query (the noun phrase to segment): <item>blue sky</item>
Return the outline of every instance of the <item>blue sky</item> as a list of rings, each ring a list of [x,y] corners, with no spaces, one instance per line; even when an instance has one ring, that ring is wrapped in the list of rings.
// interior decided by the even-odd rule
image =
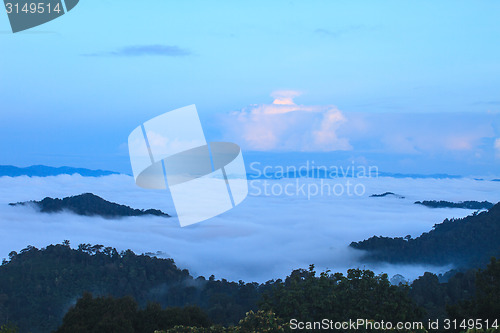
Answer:
[[[129,133],[144,121],[169,110],[196,103],[208,141],[225,139],[238,143],[246,150],[281,154],[296,152],[313,153],[381,165],[385,170],[395,172],[440,172],[474,174],[496,174],[499,169],[500,135],[500,25],[498,18],[500,3],[493,1],[470,2],[460,1],[385,1],[376,3],[367,1],[258,1],[246,2],[224,1],[127,1],[85,0],[67,14],[53,21],[25,32],[11,34],[7,14],[0,15],[0,134],[1,164],[27,165],[38,164],[79,166],[129,171],[126,142]]]

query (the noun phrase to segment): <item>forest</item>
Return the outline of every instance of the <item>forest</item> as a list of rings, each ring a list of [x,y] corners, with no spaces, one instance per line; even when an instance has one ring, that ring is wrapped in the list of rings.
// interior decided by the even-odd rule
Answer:
[[[365,251],[363,260],[374,262],[407,263],[420,263],[440,265],[451,264],[463,269],[485,266],[493,256],[498,256],[500,252],[500,204],[496,204],[491,209],[462,218],[445,219],[442,223],[434,225],[431,231],[424,233],[415,239],[410,236],[392,238],[380,236],[375,236],[363,241],[350,243],[350,247]]]
[[[500,312],[498,301],[500,297],[500,261],[492,259],[484,270],[473,270],[456,274],[442,284],[434,274],[427,273],[410,284],[391,285],[386,274],[376,275],[370,270],[350,269],[346,275],[327,271],[317,273],[313,264],[307,269],[296,269],[284,280],[272,280],[262,284],[217,280],[213,277],[192,277],[188,271],[179,269],[172,259],[164,259],[136,254],[129,250],[119,253],[115,249],[98,245],[82,244],[73,250],[67,240],[60,244],[41,249],[30,246],[17,253],[11,252],[8,260],[3,261],[0,271],[0,332],[149,332],[159,331],[170,332],[278,332],[289,330],[288,323],[293,318],[312,321],[324,318],[341,321],[351,318],[368,318],[373,320],[416,321],[439,317],[458,318],[492,318]]]

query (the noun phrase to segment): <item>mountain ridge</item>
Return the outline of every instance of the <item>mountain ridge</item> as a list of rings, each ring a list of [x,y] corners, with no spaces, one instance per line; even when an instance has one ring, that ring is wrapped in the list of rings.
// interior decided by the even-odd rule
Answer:
[[[68,166],[54,167],[42,165],[34,165],[26,167],[19,167],[11,165],[0,165],[0,177],[4,176],[11,177],[27,176],[30,177],[42,177],[62,175],[68,175],[79,174],[84,177],[99,177],[103,176],[116,175],[121,174],[113,171],[103,170],[99,169],[95,170],[83,168],[70,167]]]
[[[431,230],[414,239],[410,236],[393,238],[380,236],[374,236],[366,240],[351,243],[349,247],[366,251],[362,259],[369,262],[382,262],[411,264],[418,263],[443,265],[441,264],[452,264],[460,266],[469,267],[479,264],[486,264],[492,256],[500,255],[500,216],[500,202],[487,211],[477,212],[463,218],[446,219],[441,223],[435,224]]]
[[[9,203],[10,206],[22,206],[32,204],[39,208],[42,213],[51,213],[60,212],[64,210],[68,210],[78,215],[91,216],[95,216],[96,215],[108,218],[113,218],[131,216],[137,216],[150,215],[166,217],[170,217],[170,215],[159,210],[153,209],[143,210],[145,209],[135,209],[125,205],[123,205],[108,201],[92,193],[86,193],[68,197],[62,199],[46,197],[40,201],[32,201],[13,203]]]
[[[470,209],[479,210],[484,209],[488,209],[493,208],[494,204],[488,201],[481,201],[483,202],[475,201],[467,201],[453,202],[441,200],[440,201],[432,200],[426,200],[422,201],[417,201],[413,203],[415,204],[422,205],[431,208],[455,208]]]

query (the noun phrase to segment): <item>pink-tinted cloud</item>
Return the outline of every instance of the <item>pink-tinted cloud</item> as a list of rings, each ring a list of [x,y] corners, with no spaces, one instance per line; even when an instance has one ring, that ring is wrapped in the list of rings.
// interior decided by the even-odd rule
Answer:
[[[293,98],[297,97],[301,95],[301,92],[290,90],[283,90],[279,91],[276,91],[271,94],[271,96],[276,99],[273,102],[273,104],[284,105],[293,105],[295,104],[293,100]]]
[[[348,150],[352,148],[347,139],[338,136],[336,131],[348,121],[341,112],[334,105],[314,106],[296,104],[293,99],[301,94],[296,91],[276,91],[270,95],[275,98],[272,104],[265,104],[253,105],[231,114],[227,123],[231,133],[235,139],[248,149],[255,150],[307,151],[323,151]]]

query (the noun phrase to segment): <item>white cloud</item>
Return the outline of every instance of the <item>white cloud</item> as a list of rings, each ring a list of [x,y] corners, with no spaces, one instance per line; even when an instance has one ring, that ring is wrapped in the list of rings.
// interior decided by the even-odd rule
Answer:
[[[312,133],[314,140],[314,147],[324,147],[337,148],[335,149],[323,149],[326,150],[348,150],[353,149],[346,138],[338,138],[336,132],[341,125],[347,120],[340,111],[336,109],[330,109],[323,114],[323,119],[318,130],[313,131]],[[313,150],[313,147],[310,148]]]
[[[232,113],[224,120],[226,139],[238,143],[246,150],[271,151],[291,151],[318,152],[341,151],[368,152],[390,154],[408,154],[430,156],[448,154],[454,158],[461,156],[470,161],[474,159],[478,161],[491,159],[494,154],[491,144],[498,130],[495,125],[500,115],[488,113],[407,113],[401,112],[385,113],[351,112],[347,110],[341,111],[333,105],[302,105],[294,102],[294,98],[300,96],[300,92],[287,90],[272,92],[273,103],[253,105]]]
[[[292,100],[301,94],[296,91],[276,91],[270,95],[275,98],[272,104],[252,105],[240,111],[231,113],[226,121],[227,127],[233,140],[240,143],[244,148],[252,150],[308,151],[324,151],[347,150],[352,148],[346,138],[339,137],[336,132],[347,120],[334,105],[321,106],[299,105]]]
[[[61,197],[88,192],[92,192],[108,200],[138,208],[157,208],[169,213],[174,213],[172,201],[167,191],[141,189],[136,186],[132,177],[119,175],[97,178],[85,178],[76,175],[40,178],[14,177],[0,177],[0,227],[4,236],[0,245],[0,258],[5,258],[12,249],[18,251],[28,245],[42,247],[68,239],[75,248],[80,243],[98,243],[124,250],[129,248],[138,253],[161,251],[176,261],[181,268],[187,268],[195,275],[214,276],[231,280],[260,281],[283,277],[298,267],[306,268],[313,262],[320,270],[326,267],[338,272],[353,267],[364,267],[393,274],[400,273],[409,278],[415,277],[427,270],[437,271],[445,268],[415,266],[365,265],[357,262],[358,254],[346,246],[351,242],[365,239],[373,235],[402,236],[409,234],[415,237],[446,218],[463,216],[472,212],[466,210],[432,209],[412,204],[417,200],[498,200],[498,185],[494,182],[480,182],[468,179],[445,180],[421,179],[400,179],[384,178],[363,180],[367,193],[361,197],[348,197],[316,196],[309,200],[304,196],[251,196],[231,211],[191,227],[181,228],[175,218],[169,219],[157,217],[133,217],[116,220],[78,216],[69,213],[42,214],[29,207],[13,207],[6,205],[11,202],[41,199],[46,196]],[[406,196],[406,199],[388,198],[370,198],[369,194],[390,191]],[[275,180],[272,184],[285,184],[288,180]],[[313,179],[304,179],[306,185],[318,181]]]
[[[271,96],[276,99],[273,102],[273,104],[282,105],[290,105],[295,104],[292,99],[301,95],[301,92],[290,90],[283,90],[281,91],[276,91],[271,94]]]
[[[483,113],[395,113],[347,113],[343,114],[347,118],[349,126],[342,126],[336,133],[348,139],[354,150],[359,150],[377,152],[382,152],[390,154],[421,154],[430,156],[434,154],[454,154],[459,153],[474,156],[478,153],[484,155],[483,150],[491,155],[491,146],[487,143],[492,141],[495,135],[494,121],[499,118],[498,115]]]
[[[496,154],[496,156],[500,156],[500,138],[496,138],[498,139],[495,139],[494,143],[494,147]]]

